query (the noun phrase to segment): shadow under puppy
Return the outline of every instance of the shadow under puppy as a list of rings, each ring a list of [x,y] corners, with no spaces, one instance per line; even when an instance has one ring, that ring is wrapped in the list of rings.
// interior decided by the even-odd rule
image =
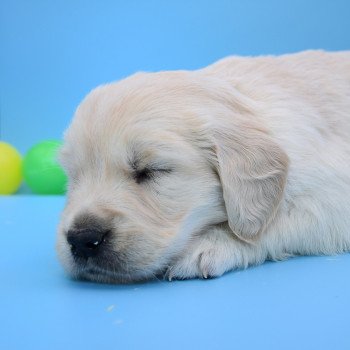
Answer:
[[[96,88],[81,103],[66,133],[60,158],[69,178],[67,201],[58,230],[57,248],[59,257],[66,271],[75,278],[114,283],[151,279],[161,274],[170,279],[219,276],[227,271],[261,263],[268,259],[279,260],[295,254],[334,254],[350,250],[350,52],[327,53],[320,51],[309,51],[301,53],[274,57],[229,57],[198,71],[174,71],[154,73],[139,73],[121,81]]]

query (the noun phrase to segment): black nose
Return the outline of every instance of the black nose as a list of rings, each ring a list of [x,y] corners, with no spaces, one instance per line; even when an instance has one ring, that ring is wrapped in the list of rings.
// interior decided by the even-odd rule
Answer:
[[[100,252],[103,245],[105,244],[108,231],[102,231],[94,229],[85,229],[83,230],[72,230],[68,231],[67,240],[71,247],[72,254],[77,257],[87,258],[95,256]]]

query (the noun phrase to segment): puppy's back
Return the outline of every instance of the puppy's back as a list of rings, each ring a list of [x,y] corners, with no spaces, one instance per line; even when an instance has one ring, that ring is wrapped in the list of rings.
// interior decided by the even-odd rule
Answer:
[[[201,70],[202,74],[208,75],[224,81],[246,96],[262,110],[261,117],[267,125],[276,125],[276,119],[279,119],[278,126],[285,125],[287,131],[295,128],[303,128],[306,124],[322,128],[327,132],[333,132],[347,140],[350,132],[350,51],[331,52],[319,51],[305,51],[300,53],[277,56],[245,57],[232,56],[221,60]]]
[[[293,77],[305,80],[308,77],[317,77],[321,75],[325,77],[329,75],[339,74],[340,79],[346,79],[350,84],[350,51],[327,52],[320,50],[311,50],[298,53],[288,54],[277,56],[256,56],[258,57],[231,56],[218,61],[202,70],[207,73],[213,74],[234,82],[247,77],[258,79],[263,77],[273,79],[282,79],[286,77]]]

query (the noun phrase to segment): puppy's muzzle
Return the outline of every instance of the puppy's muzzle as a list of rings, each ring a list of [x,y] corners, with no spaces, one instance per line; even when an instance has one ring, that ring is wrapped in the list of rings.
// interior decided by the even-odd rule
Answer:
[[[81,230],[69,230],[67,236],[67,240],[71,248],[73,256],[86,259],[90,257],[94,257],[98,255],[104,248],[106,244],[107,238],[109,232],[108,230],[86,229]]]

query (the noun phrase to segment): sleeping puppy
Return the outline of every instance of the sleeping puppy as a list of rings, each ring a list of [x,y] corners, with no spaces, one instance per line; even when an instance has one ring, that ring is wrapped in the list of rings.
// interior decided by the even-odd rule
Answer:
[[[66,134],[60,158],[69,179],[67,202],[59,227],[57,246],[59,258],[67,272],[75,278],[112,283],[138,281],[162,275],[169,279],[202,278],[219,276],[228,271],[262,263],[266,260],[280,260],[298,254],[336,254],[350,250],[350,52],[326,53],[319,50],[276,57],[229,57],[201,70],[136,74],[122,81],[98,87],[90,93],[80,105]]]

